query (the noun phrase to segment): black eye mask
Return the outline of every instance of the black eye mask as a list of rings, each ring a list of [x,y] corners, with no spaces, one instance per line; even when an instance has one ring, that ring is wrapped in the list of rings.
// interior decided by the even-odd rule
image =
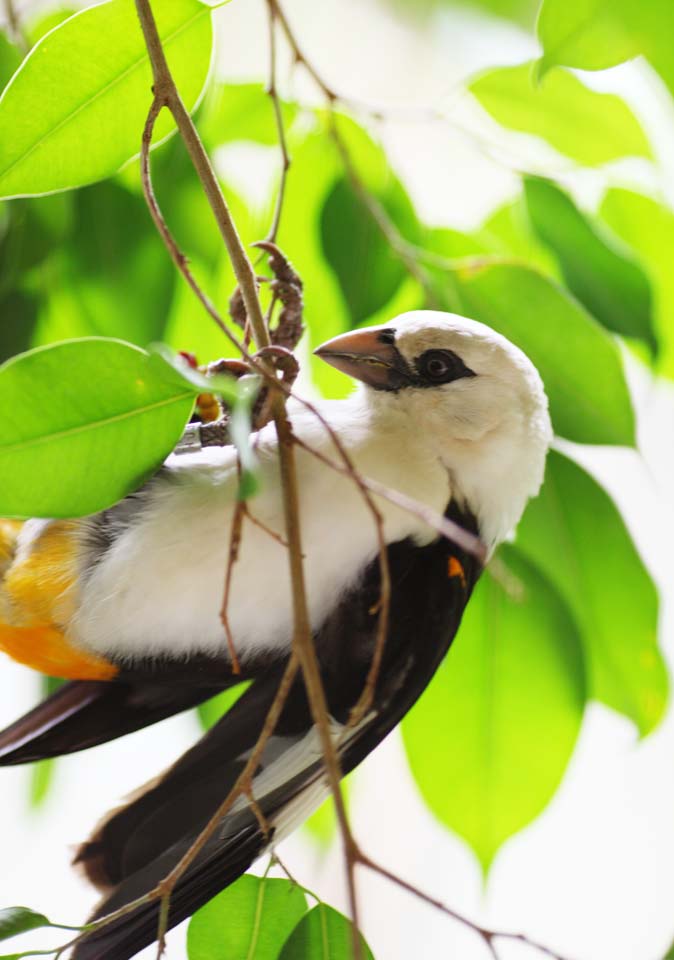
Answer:
[[[417,374],[415,386],[426,386],[430,387],[451,382],[463,378],[476,376],[475,372],[467,367],[461,358],[451,350],[435,349],[429,349],[415,359]]]

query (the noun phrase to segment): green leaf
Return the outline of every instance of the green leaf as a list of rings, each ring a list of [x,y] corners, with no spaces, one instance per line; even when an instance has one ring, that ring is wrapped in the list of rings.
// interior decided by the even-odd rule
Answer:
[[[45,14],[44,12],[29,21],[24,28],[24,32],[31,47],[35,46],[42,37],[62,23],[77,12],[76,8],[72,7],[59,6],[55,9],[50,10]]]
[[[46,759],[31,764],[30,771],[29,804],[34,809],[38,809],[43,805],[52,787],[56,766],[56,759]],[[63,679],[40,674],[39,679],[42,690],[42,697],[45,698],[49,696],[61,687],[65,681]]]
[[[667,704],[668,686],[667,670],[657,644],[658,598],[655,587],[611,498],[581,467],[559,453],[551,451],[547,463],[545,483],[539,496],[531,502],[518,528],[517,545],[551,580],[568,603],[581,630],[588,665],[591,694],[633,720],[642,735],[651,731],[663,716]]]
[[[320,228],[323,251],[328,262],[335,272],[350,313],[352,326],[365,320],[387,303],[393,296],[406,275],[405,267],[396,255],[362,199],[345,177],[336,182],[326,198],[322,211]],[[393,220],[399,225],[403,234],[409,236],[409,223],[414,224],[415,216],[409,199],[398,180],[392,180],[384,190],[377,190],[377,197]]]
[[[22,57],[20,50],[12,43],[2,31],[0,31],[0,91],[4,88],[7,83],[21,63]]]
[[[169,380],[160,365],[150,363],[149,356],[141,350],[120,341],[90,338],[29,351],[0,366],[0,474],[4,478],[0,495],[0,515],[8,517],[74,517],[89,514],[112,505],[134,489],[159,466],[178,441],[191,412],[195,391]]]
[[[584,443],[634,445],[634,416],[618,349],[612,338],[578,303],[555,284],[537,272],[520,266],[495,264],[465,270],[457,275],[464,313],[491,326],[510,339],[526,353],[539,370],[548,395],[554,428],[559,435]]]
[[[48,918],[44,915],[22,906],[0,909],[0,940],[8,939],[31,930],[52,925]]]
[[[506,589],[488,573],[484,574],[469,604],[458,637],[427,691],[401,725],[411,770],[427,804],[440,821],[464,838],[472,847],[486,872],[501,844],[533,820],[544,809],[559,785],[579,732],[585,701],[585,675],[578,630],[565,603],[550,582],[512,547],[506,547],[498,555],[515,581]]]
[[[201,908],[190,920],[187,935],[188,960],[277,960],[282,945],[299,920],[306,912],[306,901],[303,892],[288,880],[261,878],[250,875],[244,875]]]
[[[185,359],[162,343],[155,343],[150,345],[150,365],[158,371],[165,379],[169,379],[178,386],[182,385],[193,390],[197,394],[203,392],[213,393],[223,398],[229,405],[236,406],[244,397],[249,398],[251,383],[248,379],[245,385],[241,385],[234,377],[223,374],[208,376],[191,366]]]
[[[213,83],[209,88],[199,112],[197,123],[200,135],[206,146],[211,149],[233,141],[249,141],[273,147],[278,145],[278,134],[272,101],[262,84],[252,83],[243,84]],[[280,100],[284,129],[289,129],[298,112],[297,104]]]
[[[671,251],[674,247],[674,213],[666,206],[646,196],[623,189],[612,189],[606,194],[599,213],[609,226],[634,252],[639,258],[643,268],[649,276],[653,288],[655,319],[658,340],[661,346],[656,365],[659,372],[674,378],[674,325],[671,320],[674,315],[674,275],[671,264]]]
[[[299,922],[287,940],[278,956],[278,960],[333,960],[351,960],[353,955],[352,942],[352,925],[350,920],[327,904],[319,903],[308,912]],[[374,960],[373,954],[361,934],[362,953],[364,960]]]
[[[525,196],[532,225],[538,236],[557,257],[566,283],[570,290],[606,328],[625,336],[642,340],[654,355],[658,346],[653,326],[651,289],[648,278],[634,258],[625,253],[612,238],[581,213],[570,198],[552,182],[538,177],[524,177]]]
[[[42,38],[29,54],[0,99],[0,196],[39,194],[72,188],[110,175],[139,151],[141,134],[151,100],[151,70],[133,0],[112,0],[79,12]],[[211,8],[195,0],[164,0],[154,8],[160,36],[178,88],[189,109],[197,102],[209,69],[211,42]],[[164,110],[156,126],[155,139],[165,138],[175,125]]]
[[[8,221],[6,231],[0,240],[0,289],[5,290],[23,280],[23,275],[33,267],[43,262],[67,238],[71,228],[71,206],[68,197],[56,196],[33,200],[17,200],[7,203]]]
[[[142,196],[131,193],[117,182],[107,181],[76,191],[73,195],[73,217],[72,240],[67,249],[62,268],[74,300],[77,317],[86,323],[85,335],[114,336],[144,347],[162,337],[178,274],[158,236]]]
[[[641,51],[639,35],[629,29],[625,16],[628,6],[636,6],[632,0],[613,0],[609,3],[604,0],[543,0],[537,23],[537,31],[544,53],[539,69],[540,74],[557,64],[592,70],[603,69],[637,56]],[[642,14],[648,4],[638,4],[639,10]],[[648,0],[655,3],[659,0]]]
[[[532,64],[527,63],[517,66],[494,69],[480,75],[469,84],[469,89],[495,120],[505,127],[543,138],[560,152],[587,166],[597,166],[624,156],[653,156],[647,139],[637,119],[622,99],[615,95],[592,91],[571,73],[559,69],[546,76],[539,85],[534,85],[532,78]]]
[[[220,720],[223,715],[229,711],[246,690],[251,683],[247,681],[238,684],[220,693],[201,704],[197,708],[197,713],[202,730],[207,730]]]
[[[674,61],[671,55],[671,38],[674,31],[674,5],[668,0],[649,0],[645,4],[631,0],[543,0],[538,20],[538,35],[543,47],[543,56],[538,66],[539,76],[557,64],[589,70],[598,70],[612,66],[641,54],[647,57],[674,94]]]
[[[25,350],[30,346],[34,330],[36,326],[40,302],[35,295],[16,290],[0,297],[0,363],[14,355]]]

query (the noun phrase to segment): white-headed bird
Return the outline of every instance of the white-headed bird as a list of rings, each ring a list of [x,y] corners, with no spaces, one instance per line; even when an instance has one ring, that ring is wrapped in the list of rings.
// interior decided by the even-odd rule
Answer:
[[[237,454],[231,446],[171,458],[138,492],[97,515],[71,521],[0,522],[0,646],[14,659],[71,681],[0,735],[0,764],[16,764],[72,752],[118,737],[200,703],[243,679],[252,683],[216,725],[172,767],[104,821],[77,853],[77,862],[106,895],[94,916],[108,914],[152,889],[179,861],[231,788],[256,743],[290,655],[293,617],[286,547],[268,534],[284,532],[277,436],[271,423],[255,436],[261,487],[249,506],[259,524],[247,523],[229,590],[228,621],[241,672],[235,674],[220,611],[238,481]],[[362,383],[349,399],[318,404],[359,473],[418,501],[477,535],[490,552],[516,525],[529,498],[540,489],[551,431],[546,398],[538,372],[520,349],[486,326],[453,314],[418,310],[382,326],[357,330],[334,338],[317,350],[318,356]],[[310,620],[342,771],[347,774],[395,727],[426,687],[451,644],[482,566],[477,556],[442,537],[418,515],[379,497],[391,578],[389,627],[371,708],[355,726],[346,729],[350,712],[363,689],[375,646],[381,585],[377,531],[371,512],[353,478],[336,471],[305,448],[337,460],[334,442],[313,412],[292,400],[288,407],[295,436],[302,538]],[[177,924],[249,868],[256,859],[302,821],[328,795],[322,754],[301,678],[297,677],[253,780],[252,792],[269,827],[266,834],[246,798],[239,800],[177,884],[170,902],[169,925]],[[73,954],[79,960],[125,960],[156,938],[157,902],[142,906],[82,941]]]

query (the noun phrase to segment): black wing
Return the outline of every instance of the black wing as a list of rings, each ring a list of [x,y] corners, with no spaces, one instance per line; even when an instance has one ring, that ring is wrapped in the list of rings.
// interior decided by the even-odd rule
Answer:
[[[0,766],[16,765],[75,752],[115,739],[195,706],[251,675],[232,676],[230,665],[204,657],[194,657],[187,661],[158,661],[137,665],[131,673],[123,671],[112,681],[73,681],[65,684],[33,709],[0,733]]]
[[[213,729],[142,795],[110,817],[76,857],[92,880],[110,891],[94,916],[108,914],[151,890],[181,858],[233,784],[255,745],[283,671],[283,665],[257,680]],[[389,633],[372,711],[357,727],[347,733],[340,745],[342,769],[347,774],[395,727],[426,687],[450,645],[481,568],[478,561],[443,539],[422,548],[407,540],[388,547],[392,586]],[[253,794],[272,831],[265,837],[249,805],[240,801],[180,880],[171,897],[169,925],[175,926],[244,872],[272,843],[300,823],[327,794],[321,753],[302,682],[296,680],[274,734],[267,745],[253,783]],[[315,638],[331,714],[337,724],[345,724],[351,707],[360,695],[374,648],[380,585],[378,560],[365,570],[359,585],[345,597]],[[156,939],[158,908],[152,903],[130,913],[83,941],[75,950],[72,960],[126,960]],[[449,516],[475,531],[475,521],[451,509]]]

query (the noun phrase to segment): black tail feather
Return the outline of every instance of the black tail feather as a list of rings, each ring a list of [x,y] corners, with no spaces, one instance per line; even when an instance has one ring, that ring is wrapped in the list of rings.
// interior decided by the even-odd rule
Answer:
[[[66,684],[28,713],[0,733],[0,766],[21,764],[75,752],[115,739],[197,705],[219,691],[212,686],[175,687],[144,681],[140,684],[123,681],[73,681]]]

